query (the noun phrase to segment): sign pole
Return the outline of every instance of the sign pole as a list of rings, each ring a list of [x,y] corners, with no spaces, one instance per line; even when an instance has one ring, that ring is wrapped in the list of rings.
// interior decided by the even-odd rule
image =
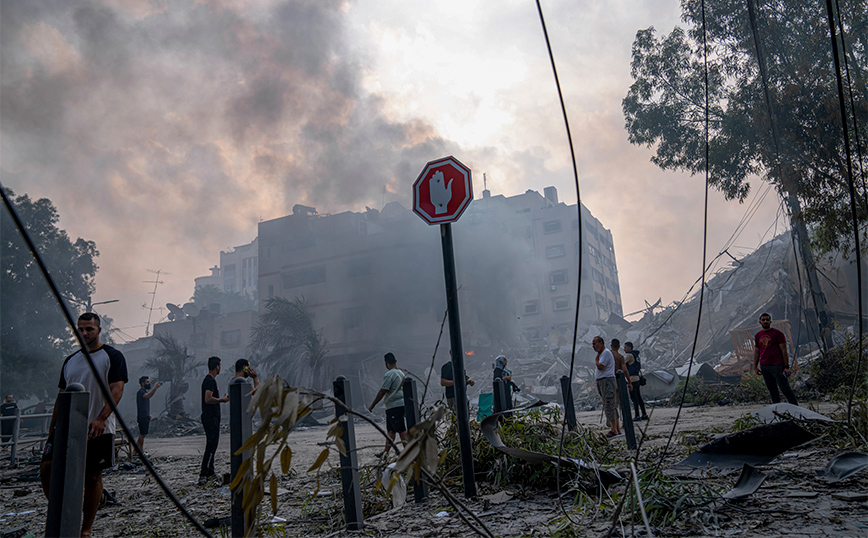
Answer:
[[[469,421],[469,412],[467,402],[467,392],[465,380],[464,355],[461,335],[459,314],[458,293],[451,224],[447,223],[440,225],[446,290],[451,351],[458,431],[465,496],[468,499],[476,496],[476,487],[472,456],[472,450]]]

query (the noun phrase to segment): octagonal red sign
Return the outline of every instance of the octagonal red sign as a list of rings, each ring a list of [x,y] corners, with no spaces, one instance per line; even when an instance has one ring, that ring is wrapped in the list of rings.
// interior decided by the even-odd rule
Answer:
[[[452,156],[429,162],[413,184],[413,211],[430,225],[453,222],[457,220],[472,200],[473,196],[472,191],[471,170]]]

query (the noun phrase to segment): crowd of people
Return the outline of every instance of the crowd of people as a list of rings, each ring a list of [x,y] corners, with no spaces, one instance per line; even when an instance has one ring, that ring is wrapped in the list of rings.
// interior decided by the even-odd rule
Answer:
[[[81,537],[91,536],[94,519],[102,492],[102,471],[114,465],[114,436],[116,428],[113,410],[121,400],[128,377],[126,359],[120,351],[100,341],[101,328],[99,315],[85,312],[78,319],[78,330],[94,368],[90,365],[83,348],[64,359],[58,384],[59,394],[75,383],[82,385],[89,394],[83,513]],[[622,435],[616,372],[622,373],[633,405],[634,421],[649,420],[641,391],[643,377],[639,351],[629,342],[624,343],[623,355],[619,339],[613,339],[607,349],[602,336],[593,337],[596,386],[609,428],[607,438]],[[789,385],[790,366],[786,338],[782,332],[771,327],[771,316],[764,312],[759,319],[761,330],[755,334],[753,370],[764,379],[773,403],[779,403],[781,392],[790,404],[797,405],[796,397]],[[208,371],[201,384],[201,421],[206,438],[198,484],[203,485],[216,476],[215,457],[219,440],[222,404],[229,402],[229,396],[221,396],[217,378],[221,371],[221,358],[212,355],[207,362]],[[404,445],[407,440],[403,387],[406,374],[398,368],[396,356],[390,352],[384,355],[385,370],[382,385],[368,409],[371,413],[380,400],[384,402],[388,440],[377,458],[388,454],[398,435]],[[142,452],[150,424],[150,401],[163,383],[159,382],[152,386],[149,376],[141,376],[136,397],[139,434],[137,443]],[[521,390],[514,380],[505,355],[498,355],[493,365],[493,384],[501,382],[511,408],[513,394]],[[48,496],[51,479],[51,469],[56,447],[54,441],[56,414],[53,414],[43,453],[40,475],[44,493]],[[440,384],[444,389],[444,399],[451,409],[456,410],[455,369],[451,359],[441,367]],[[248,383],[253,393],[259,385],[258,375],[246,358],[235,361],[235,373],[230,383]],[[17,406],[11,394],[6,396],[1,412],[4,416],[16,412]],[[4,420],[2,435],[5,442],[11,433]],[[111,402],[104,398],[100,385],[107,387]],[[465,374],[465,386],[475,386],[475,381]]]

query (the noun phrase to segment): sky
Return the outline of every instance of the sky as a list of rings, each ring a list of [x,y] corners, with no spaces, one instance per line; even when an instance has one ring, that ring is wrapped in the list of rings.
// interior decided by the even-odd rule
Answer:
[[[472,169],[476,197],[481,196],[484,173],[491,193],[509,196],[554,185],[562,201],[572,204],[578,199],[566,131],[536,4],[528,0],[411,2],[396,0],[149,0],[5,0],[0,3],[0,181],[16,193],[52,200],[69,235],[95,241],[99,253],[94,302],[118,300],[95,309],[111,318],[127,337],[143,337],[157,269],[161,271],[154,306],[189,301],[194,279],[219,262],[219,252],[254,240],[258,222],[287,215],[296,203],[315,207],[320,214],[380,208],[393,200],[411,207],[413,181],[428,161],[452,154]],[[630,85],[630,49],[637,31],[653,25],[661,36],[679,24],[680,6],[676,0],[542,0],[542,6],[570,122],[582,201],[613,235],[625,314],[642,309],[648,302],[680,300],[702,272],[705,178],[658,169],[650,160],[652,149],[629,145],[620,104]],[[734,256],[744,255],[786,228],[776,194],[755,181],[750,199],[763,200],[742,226],[749,205],[726,201],[715,190],[709,193],[707,250],[709,261],[726,245]],[[151,315],[151,324],[169,312],[157,310]]]

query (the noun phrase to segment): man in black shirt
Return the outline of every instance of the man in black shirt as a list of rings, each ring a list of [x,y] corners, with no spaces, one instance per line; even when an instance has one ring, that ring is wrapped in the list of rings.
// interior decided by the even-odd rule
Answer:
[[[221,358],[213,356],[208,359],[209,372],[204,378],[201,389],[201,401],[202,413],[201,418],[206,437],[206,445],[199,477],[198,484],[203,486],[211,476],[215,476],[214,459],[219,441],[220,425],[220,411],[219,404],[229,402],[229,396],[220,398],[216,377],[220,373],[221,365]]]
[[[445,394],[448,405],[450,409],[455,410],[455,394],[454,383],[453,364],[450,355],[450,361],[443,365],[441,369],[441,375],[440,384],[445,387]],[[471,386],[475,385],[475,382],[466,375],[466,384]]]
[[[139,380],[140,384],[140,388],[136,395],[137,411],[137,420],[140,435],[137,440],[138,447],[144,452],[143,444],[145,437],[149,432],[150,416],[150,400],[162,383],[158,382],[151,390],[151,384],[148,376],[142,376]]]

